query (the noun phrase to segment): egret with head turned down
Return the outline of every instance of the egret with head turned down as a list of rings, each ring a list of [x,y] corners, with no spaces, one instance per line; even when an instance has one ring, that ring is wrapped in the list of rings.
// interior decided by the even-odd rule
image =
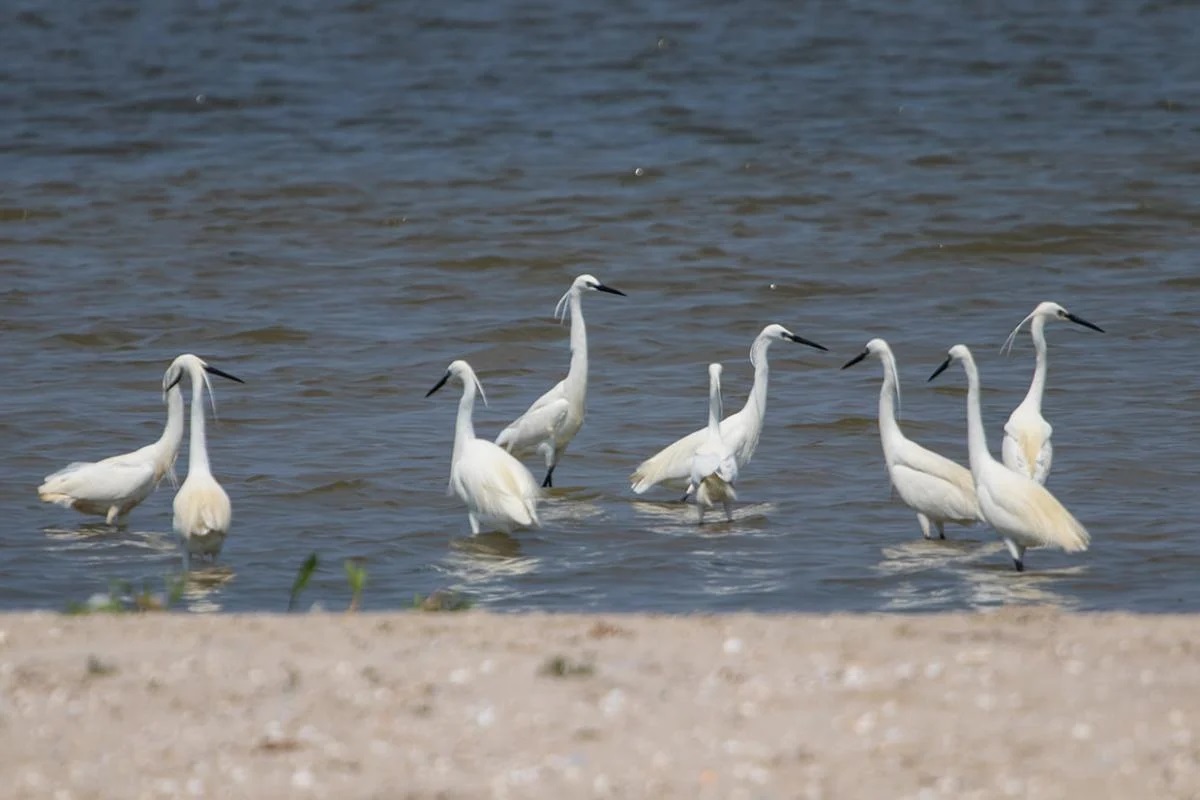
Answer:
[[[980,384],[979,373],[971,353],[965,345],[959,344],[951,348],[947,358],[930,377],[931,382],[955,360],[961,361],[968,379],[967,413],[968,419],[968,446],[970,466],[983,519],[997,531],[1010,552],[1017,572],[1024,569],[1023,559],[1026,548],[1047,546],[1058,547],[1068,552],[1086,551],[1090,541],[1089,533],[1046,488],[1025,474],[1012,470],[995,460],[988,447],[981,416]]]
[[[450,364],[441,380],[425,394],[428,398],[454,377],[464,386],[456,423],[448,492],[458,495],[466,505],[472,533],[479,534],[481,521],[507,533],[518,527],[538,527],[540,523],[537,514],[539,489],[531,473],[513,456],[498,445],[475,436],[472,419],[476,390],[487,401],[481,385],[469,364],[461,359]]]
[[[720,427],[722,414],[721,381],[722,366],[718,363],[709,364],[709,407],[708,424],[704,440],[693,456],[690,469],[691,484],[696,487],[696,502],[698,510],[698,523],[703,524],[705,511],[719,502],[723,505],[727,520],[732,522],[732,502],[737,499],[734,487],[738,474],[737,462],[732,448],[724,441]]]
[[[624,296],[623,292],[603,284],[591,275],[578,276],[556,306],[555,317],[561,319],[569,313],[571,320],[570,344],[571,358],[567,376],[535,401],[526,412],[515,420],[497,436],[495,443],[514,455],[521,456],[537,453],[543,456],[547,470],[542,486],[551,488],[553,472],[564,451],[582,426],[585,417],[588,370],[588,354],[586,328],[582,312],[581,296],[584,291],[595,291]]]
[[[916,513],[924,538],[932,539],[931,523],[936,528],[939,538],[944,539],[944,523],[951,522],[962,525],[972,525],[981,517],[971,472],[960,465],[908,439],[901,430],[896,418],[895,402],[901,394],[895,358],[887,342],[879,337],[867,342],[865,350],[842,367],[846,369],[874,354],[882,363],[884,376],[879,398],[879,432],[888,473],[891,481],[902,501]]]
[[[215,375],[244,384],[241,379],[211,366],[195,355],[185,354],[175,359],[163,379],[164,391],[179,386],[185,376],[190,378],[192,388],[190,422],[188,473],[173,502],[173,528],[182,539],[185,571],[189,569],[191,556],[214,558],[220,553],[231,522],[232,510],[228,495],[212,474],[207,449],[205,426],[204,394],[206,389],[215,414],[215,403],[208,375]]]
[[[174,468],[182,440],[184,423],[184,403],[181,390],[173,385],[163,396],[168,408],[167,422],[160,439],[133,452],[107,458],[97,462],[76,462],[46,477],[38,489],[39,499],[71,508],[82,513],[104,516],[107,524],[112,525],[127,514],[153,492],[164,476],[169,476],[173,486],[177,483]]]
[[[1000,351],[1011,351],[1017,333],[1026,322],[1030,322],[1030,332],[1034,343],[1036,358],[1034,375],[1029,389],[1024,399],[1011,414],[1006,424],[1002,448],[1002,458],[1006,466],[1030,477],[1041,484],[1045,483],[1050,470],[1053,452],[1051,441],[1052,428],[1042,416],[1041,410],[1047,371],[1047,345],[1043,328],[1047,320],[1066,320],[1102,333],[1100,327],[1071,313],[1057,303],[1047,301],[1039,304],[1008,336]]]

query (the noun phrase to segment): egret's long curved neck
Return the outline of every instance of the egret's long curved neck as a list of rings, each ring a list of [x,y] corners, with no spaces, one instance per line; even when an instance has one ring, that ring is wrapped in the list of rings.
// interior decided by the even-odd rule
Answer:
[[[184,403],[181,389],[177,385],[168,390],[167,397],[168,414],[166,424],[162,434],[157,443],[159,450],[169,457],[167,460],[173,461],[178,451],[182,441],[184,426]]]
[[[197,371],[191,375],[192,392],[190,425],[189,466],[189,475],[194,472],[209,472],[210,470],[206,447],[204,399],[204,376]]]
[[[899,381],[894,359],[890,353],[884,353],[881,358],[884,372],[884,377],[881,387],[879,399],[879,428],[886,445],[889,435],[899,432],[899,426],[896,419],[895,410],[895,398],[899,391]]]
[[[722,404],[720,378],[714,375],[710,380],[709,407],[708,431],[711,436],[720,437],[720,422],[722,415]]]
[[[1040,413],[1047,375],[1047,345],[1044,332],[1045,320],[1042,316],[1036,316],[1031,323],[1030,330],[1035,349],[1036,358],[1034,375],[1023,404],[1028,405]]]
[[[764,418],[769,375],[769,368],[767,352],[772,342],[769,338],[759,337],[752,345],[750,359],[755,369],[753,387],[741,412],[754,414],[760,419]]]
[[[570,346],[571,350],[571,358],[569,370],[566,380],[568,393],[577,393],[580,397],[585,393],[588,376],[588,358],[586,326],[582,312],[581,293],[577,291],[572,291],[569,300],[569,312],[571,316]]]
[[[970,468],[976,478],[988,460],[993,460],[987,444],[981,413],[981,394],[979,373],[973,358],[969,355],[962,360],[968,381],[967,409],[968,423],[968,444]]]
[[[465,376],[463,394],[460,400],[458,413],[456,421],[453,458],[456,462],[461,454],[462,449],[471,440],[475,438],[472,419],[476,392],[475,381],[468,376]]]

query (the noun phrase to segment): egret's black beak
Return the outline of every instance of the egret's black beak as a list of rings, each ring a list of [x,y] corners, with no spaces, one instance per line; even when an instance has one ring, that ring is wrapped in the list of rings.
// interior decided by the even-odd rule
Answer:
[[[1104,332],[1104,330],[1098,326],[1088,321],[1069,312],[1066,312],[1065,318],[1075,323],[1099,332]]]
[[[598,283],[596,283],[593,288],[598,291],[609,293],[621,296],[627,296],[625,293],[617,289]]]
[[[864,351],[844,364],[841,368],[843,370],[860,362],[866,358],[870,353],[869,349]]]
[[[927,383],[931,381],[947,369],[952,362],[953,357],[947,357],[945,361],[935,370],[927,380]]]
[[[176,378],[172,381],[170,385],[166,387],[166,391],[168,392],[175,387],[180,384],[184,376],[183,370],[180,370]]]
[[[448,370],[443,377],[426,393],[425,397],[427,398],[439,390],[443,386],[444,386],[452,374]]]
[[[783,337],[797,343],[806,345],[822,351],[828,352],[827,348],[815,342],[785,331]]]
[[[212,366],[205,364],[203,368],[207,373],[215,375],[243,384],[246,383],[241,379],[233,375]],[[180,377],[182,378],[182,372]]]

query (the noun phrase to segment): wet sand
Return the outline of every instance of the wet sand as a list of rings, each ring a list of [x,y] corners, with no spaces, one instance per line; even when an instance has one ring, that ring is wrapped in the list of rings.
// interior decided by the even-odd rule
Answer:
[[[889,616],[748,615],[697,616],[428,613],[210,616],[166,615],[68,617],[44,613],[0,616],[0,784],[12,798],[254,797],[425,798],[965,798],[1196,797],[1200,792],[1200,682],[1193,616],[1074,615],[1028,608],[985,615]]]

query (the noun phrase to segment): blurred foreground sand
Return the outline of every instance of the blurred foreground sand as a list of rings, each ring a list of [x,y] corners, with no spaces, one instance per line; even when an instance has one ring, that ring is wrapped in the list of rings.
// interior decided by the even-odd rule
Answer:
[[[0,615],[0,784],[3,798],[181,797],[245,798],[970,798],[1194,798],[1200,796],[1200,681],[1195,617],[1066,614],[1039,610],[1011,610],[989,615],[889,616],[746,615],[694,616],[430,613],[197,616],[177,614],[82,618],[45,614]]]

